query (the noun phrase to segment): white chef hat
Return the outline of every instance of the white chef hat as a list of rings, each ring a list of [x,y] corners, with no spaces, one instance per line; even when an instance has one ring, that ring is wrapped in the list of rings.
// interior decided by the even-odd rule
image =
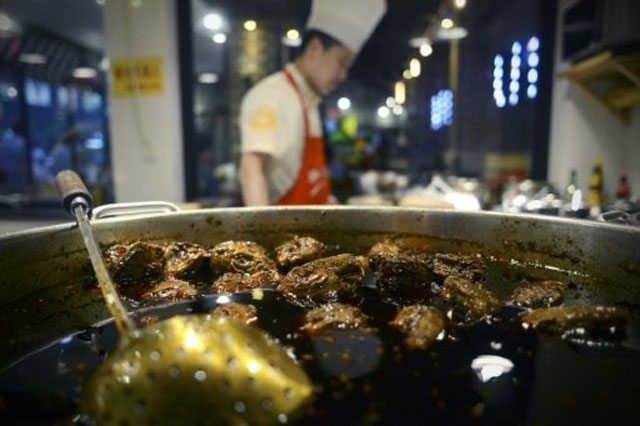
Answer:
[[[364,43],[369,37],[384,14],[386,9],[386,0],[313,0],[311,11],[307,24],[307,30],[319,30],[333,37],[351,49],[356,55]]]

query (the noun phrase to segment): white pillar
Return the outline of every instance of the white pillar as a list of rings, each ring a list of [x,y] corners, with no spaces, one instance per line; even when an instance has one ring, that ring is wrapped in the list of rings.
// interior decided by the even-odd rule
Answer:
[[[178,38],[176,16],[176,0],[108,0],[104,7],[106,42],[106,52],[110,62],[109,83],[110,133],[115,196],[117,202],[161,200],[176,202],[185,201],[182,134],[181,129]],[[119,74],[120,78],[116,77],[116,69],[122,70],[131,70],[131,78]],[[134,73],[135,65],[142,66],[151,64],[149,69]],[[161,71],[152,78],[146,78],[157,71]],[[127,80],[134,82],[131,86],[126,84]]]

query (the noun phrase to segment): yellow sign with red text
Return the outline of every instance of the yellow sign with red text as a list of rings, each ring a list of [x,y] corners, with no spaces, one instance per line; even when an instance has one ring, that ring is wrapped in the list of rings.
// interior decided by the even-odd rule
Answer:
[[[115,97],[129,97],[134,94],[145,96],[155,96],[162,95],[164,91],[164,77],[163,58],[139,58],[132,60],[114,60],[111,65],[112,83],[112,92]]]

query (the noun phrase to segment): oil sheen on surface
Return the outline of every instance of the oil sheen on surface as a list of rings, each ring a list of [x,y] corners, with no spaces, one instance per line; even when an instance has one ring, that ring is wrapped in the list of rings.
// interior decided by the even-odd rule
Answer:
[[[365,288],[361,309],[372,318],[371,325],[378,331],[344,330],[325,331],[311,338],[300,330],[305,310],[289,303],[273,290],[258,290],[230,295],[205,295],[195,301],[148,308],[137,312],[137,317],[154,316],[163,319],[178,314],[207,312],[217,305],[233,302],[255,305],[258,312],[258,326],[267,331],[292,352],[318,387],[318,396],[299,425],[406,425],[429,424],[530,424],[543,425],[566,424],[640,424],[637,400],[640,390],[640,353],[633,337],[609,346],[578,343],[523,330],[518,320],[519,307],[506,306],[491,320],[449,329],[427,350],[407,351],[402,344],[403,335],[387,325],[397,310],[397,305],[381,299],[370,281]],[[0,424],[92,424],[89,419],[79,413],[77,406],[82,382],[98,365],[118,340],[115,324],[111,321],[86,331],[64,338],[24,359],[0,376]]]

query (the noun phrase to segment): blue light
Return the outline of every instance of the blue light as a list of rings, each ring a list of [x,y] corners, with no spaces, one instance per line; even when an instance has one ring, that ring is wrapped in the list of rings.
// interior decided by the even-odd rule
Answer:
[[[501,54],[500,56],[499,54],[495,56],[494,61],[494,66],[497,67],[502,67],[504,64],[504,59]]]
[[[512,52],[514,55],[518,55],[521,53],[522,49],[522,47],[520,43],[516,41],[512,45]]]
[[[453,118],[453,94],[451,90],[441,90],[431,97],[430,104],[431,108],[430,125],[431,129],[435,131],[439,130],[444,126],[448,126],[452,124]]]
[[[495,89],[493,93],[494,98],[496,99],[500,97],[504,97],[504,94],[502,90],[500,89]]]
[[[527,90],[527,94],[528,98],[532,99],[536,98],[537,94],[537,88],[535,84],[529,84]]]
[[[538,71],[534,68],[533,68],[528,71],[527,79],[529,83],[536,83],[538,80]]]
[[[519,90],[519,83],[516,81],[511,81],[510,86],[509,84],[509,89],[511,93],[517,93]]]
[[[531,37],[527,43],[527,51],[532,52],[536,51],[538,50],[540,46],[540,42],[538,38],[534,36],[532,37]]]
[[[517,93],[511,93],[509,97],[509,104],[513,106],[517,105],[517,104],[519,100],[519,95],[518,97]]]
[[[517,68],[520,67],[521,63],[521,60],[519,56],[513,56],[511,60],[511,65],[513,68]]]
[[[503,97],[499,98],[496,98],[496,106],[499,108],[503,108],[506,104],[506,100],[503,95]]]
[[[501,79],[495,79],[493,82],[493,88],[496,90],[502,89],[503,85],[503,83]]]
[[[510,78],[513,80],[517,80],[519,79],[521,74],[519,68],[513,68],[511,69]]]
[[[500,79],[503,77],[504,73],[503,69],[501,68],[497,68],[495,69],[494,70],[493,75],[495,79]]]
[[[530,53],[528,57],[528,65],[533,68],[533,67],[537,67],[539,63],[539,56],[538,54],[534,52],[535,53]]]

